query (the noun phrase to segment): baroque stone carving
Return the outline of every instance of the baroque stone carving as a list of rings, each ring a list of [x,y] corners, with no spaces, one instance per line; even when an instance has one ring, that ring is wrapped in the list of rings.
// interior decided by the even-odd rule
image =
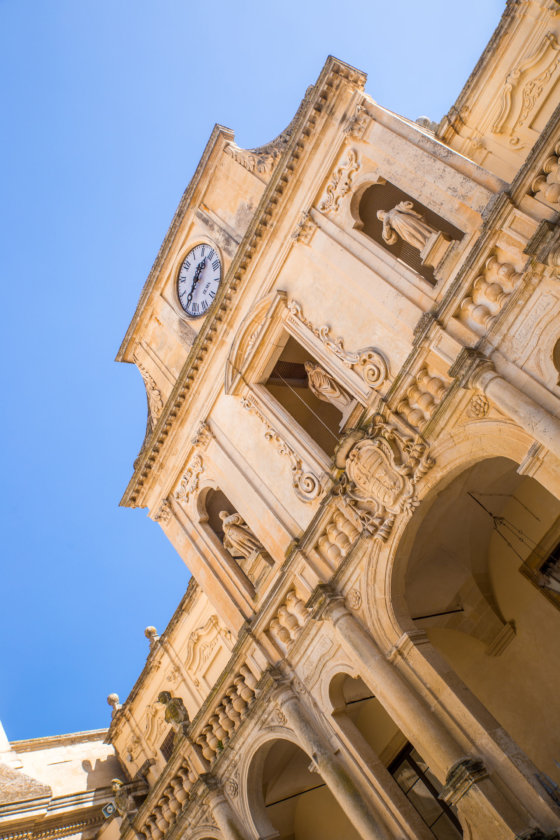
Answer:
[[[241,558],[248,559],[257,552],[264,551],[263,547],[260,542],[254,535],[242,518],[238,513],[230,514],[226,511],[220,511],[219,516],[222,521],[222,526],[224,533],[223,543],[224,547],[231,555],[235,559]]]
[[[226,792],[229,796],[233,798],[237,797],[239,790],[239,786],[237,781],[233,778],[229,778],[225,784],[225,788]]]
[[[482,760],[478,758],[467,757],[454,764],[447,774],[446,785],[442,792],[440,793],[439,798],[451,805],[456,805],[472,786],[483,779],[487,777],[488,773]]]
[[[308,612],[303,601],[298,596],[293,588],[286,595],[282,603],[278,608],[275,616],[269,624],[269,633],[284,651],[297,637],[300,630],[304,625],[307,619]]]
[[[319,400],[330,403],[340,410],[343,416],[353,400],[341,389],[332,376],[325,371],[320,365],[307,361],[305,364],[305,370],[307,374],[309,389]]]
[[[361,532],[362,524],[360,517],[349,503],[336,510],[316,543],[315,548],[322,558],[334,567],[338,566],[351,549]]]
[[[191,442],[193,446],[198,446],[202,448],[206,448],[213,436],[212,432],[206,421],[202,421],[199,425],[195,434]]]
[[[175,493],[175,498],[179,501],[183,501],[187,503],[192,495],[198,487],[200,474],[205,470],[201,456],[197,454],[193,458],[189,466],[183,476]]]
[[[153,626],[149,626],[145,628],[144,634],[149,641],[150,652],[155,648],[160,638],[155,627]]]
[[[513,108],[513,101],[522,77],[541,62],[549,50],[554,51],[551,60],[536,77],[527,80],[520,94],[520,112],[515,125],[516,132],[526,123],[529,115],[554,71],[560,62],[559,44],[553,32],[547,32],[539,46],[531,56],[518,64],[507,77],[502,91],[502,95],[497,114],[491,129],[493,133],[504,134]],[[516,146],[520,143],[519,137],[512,135],[509,141],[511,145]]]
[[[362,602],[362,597],[360,591],[355,588],[348,592],[345,600],[346,606],[350,609],[355,611],[360,609]]]
[[[519,284],[521,280],[521,275],[515,271],[514,267],[508,263],[500,263],[496,257],[492,256],[485,262],[482,274],[475,279],[469,292],[461,302],[456,317],[476,332],[482,334],[490,328],[502,310],[509,297]]]
[[[147,395],[149,411],[152,422],[158,419],[163,409],[163,399],[155,381],[146,368],[140,361],[137,355],[133,355],[133,359],[141,374],[144,381]]]
[[[184,664],[187,671],[192,674],[197,673],[202,666],[209,658],[218,643],[220,639],[220,627],[218,619],[216,615],[212,615],[208,620],[204,626],[200,627],[191,633],[188,644]]]
[[[360,165],[356,150],[350,149],[345,160],[336,170],[330,182],[326,188],[325,196],[319,205],[319,210],[326,213],[338,210],[341,199],[347,194],[351,187],[354,175],[358,170]]]
[[[381,210],[377,211],[377,218],[383,222],[382,235],[384,240],[390,245],[395,244],[399,238],[403,240],[419,251],[423,250],[431,237],[435,237],[439,232],[424,220],[422,214],[414,210],[412,201],[402,201],[389,211]]]
[[[118,814],[122,817],[132,817],[138,810],[134,798],[127,790],[123,782],[119,779],[112,779],[111,785],[115,807]]]
[[[164,720],[173,728],[177,735],[184,733],[190,721],[184,702],[181,697],[173,697],[169,691],[163,691],[158,695],[157,702],[165,706]]]
[[[321,491],[321,486],[318,478],[311,472],[304,468],[302,460],[288,443],[287,444],[272,427],[262,413],[254,397],[250,395],[241,399],[242,406],[251,413],[258,417],[265,427],[264,437],[275,444],[278,452],[290,459],[293,486],[297,496],[304,502],[310,502],[316,499]]]
[[[155,516],[154,517],[154,521],[158,522],[163,525],[167,524],[170,520],[172,513],[171,506],[168,500],[164,500],[161,504]]]
[[[311,217],[309,211],[301,213],[300,217],[292,234],[292,239],[307,245],[309,244],[315,231],[317,226]]]
[[[115,693],[108,694],[107,701],[108,705],[110,705],[112,709],[112,717],[114,717],[117,712],[122,708],[120,701],[119,695]]]
[[[335,454],[335,464],[345,470],[338,489],[353,505],[367,531],[375,538],[383,541],[388,538],[397,515],[403,513],[411,513],[418,505],[416,486],[421,477],[430,469],[434,462],[428,453],[427,445],[418,438],[407,437],[394,426],[384,420],[381,415],[376,415],[367,433],[352,432],[342,441]]]
[[[531,184],[531,192],[537,198],[541,199],[550,204],[555,205],[560,204],[560,141],[554,147],[553,153],[545,160],[541,171],[533,180]]]
[[[488,399],[482,394],[475,394],[471,399],[469,404],[468,411],[469,416],[479,419],[485,417],[488,413],[490,405]]]
[[[330,327],[326,325],[315,327],[304,315],[300,304],[293,300],[286,305],[289,311],[288,321],[291,318],[301,323],[347,366],[359,374],[370,388],[377,389],[384,383],[388,375],[388,365],[383,355],[373,348],[367,348],[353,352],[345,350],[343,339],[339,337],[335,339],[330,334]]]
[[[345,128],[346,135],[358,140],[363,138],[373,118],[364,105],[359,103],[356,107],[354,112],[347,124]]]

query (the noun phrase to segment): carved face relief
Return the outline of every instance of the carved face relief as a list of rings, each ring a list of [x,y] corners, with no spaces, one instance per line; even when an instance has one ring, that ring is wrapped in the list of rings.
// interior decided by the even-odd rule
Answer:
[[[407,484],[403,476],[398,473],[392,464],[389,455],[384,450],[379,441],[365,440],[357,444],[351,451],[347,459],[346,470],[348,477],[354,485],[354,491],[352,495],[359,499],[376,501],[388,511],[396,513],[401,509],[400,501],[407,491]]]

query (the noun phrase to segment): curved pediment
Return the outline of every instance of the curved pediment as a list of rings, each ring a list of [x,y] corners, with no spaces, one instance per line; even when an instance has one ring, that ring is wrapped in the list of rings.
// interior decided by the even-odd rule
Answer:
[[[287,298],[286,291],[275,290],[274,292],[261,299],[255,306],[252,311],[243,321],[234,339],[227,359],[225,373],[225,394],[231,394],[245,367],[273,315],[279,306],[284,306]]]

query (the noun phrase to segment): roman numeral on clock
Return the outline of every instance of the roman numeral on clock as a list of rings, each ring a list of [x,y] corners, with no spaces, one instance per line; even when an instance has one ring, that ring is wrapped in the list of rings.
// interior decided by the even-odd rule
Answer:
[[[213,261],[212,265],[212,269],[215,271],[217,271],[219,269],[220,263],[218,258],[217,258]]]

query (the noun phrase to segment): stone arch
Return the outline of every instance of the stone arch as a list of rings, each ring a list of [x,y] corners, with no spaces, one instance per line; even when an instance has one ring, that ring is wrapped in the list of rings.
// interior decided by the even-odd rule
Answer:
[[[331,724],[354,762],[360,767],[372,790],[372,796],[391,831],[391,836],[413,836],[419,840],[433,838],[432,828],[450,838],[461,838],[462,832],[456,810],[439,799],[443,786],[360,675],[353,671],[339,671],[328,682]]]
[[[403,597],[405,565],[423,518],[424,512],[437,496],[462,472],[484,458],[501,457],[508,458],[518,464],[522,462],[534,440],[516,424],[493,418],[468,422],[451,436],[446,436],[436,442],[430,452],[436,463],[417,484],[417,492],[420,503],[412,515],[404,515],[397,518],[389,540],[381,545],[377,543],[371,547],[367,564],[367,583],[364,603],[366,619],[379,641],[388,648],[397,643],[403,633],[416,629],[409,619]]]
[[[495,428],[477,439],[476,451],[461,440],[458,452],[451,453],[447,444],[440,446],[440,461],[422,490],[422,502],[409,521],[402,521],[375,572],[370,575],[368,591],[377,583],[376,605],[383,599],[382,588],[389,603],[385,613],[384,631],[398,647],[407,633],[414,646],[413,660],[418,668],[435,668],[439,678],[446,673],[464,702],[490,720],[504,728],[542,772],[555,777],[554,750],[560,750],[560,741],[554,748],[547,715],[533,715],[537,695],[544,708],[560,710],[560,688],[546,663],[552,661],[560,636],[560,616],[522,569],[554,528],[560,528],[560,502],[539,483],[516,469],[526,452],[527,440],[507,423],[511,436],[494,434],[500,424],[492,424]],[[500,532],[492,515],[507,523]],[[469,691],[476,702],[471,704]]]
[[[333,795],[308,754],[294,739],[283,734],[279,737],[269,738],[253,752],[247,775],[247,798],[251,820],[259,836],[275,837],[279,840],[335,840],[342,835],[352,840],[360,840],[360,836]]]

